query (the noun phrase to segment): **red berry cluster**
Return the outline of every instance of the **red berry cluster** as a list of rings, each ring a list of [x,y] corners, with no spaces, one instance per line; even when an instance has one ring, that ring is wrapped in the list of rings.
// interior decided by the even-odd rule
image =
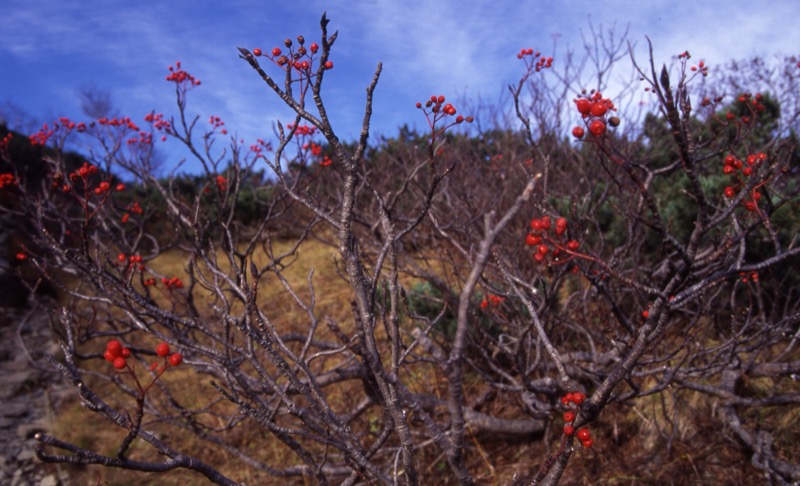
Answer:
[[[55,133],[55,129],[51,129],[46,122],[39,131],[29,136],[29,138],[31,145],[35,146],[39,145],[44,146],[47,142]]]
[[[456,115],[457,111],[455,107],[450,103],[445,103],[446,99],[444,95],[432,95],[424,104],[420,102],[415,103],[416,108],[423,110],[430,128],[435,132],[435,124],[446,117]],[[471,123],[475,120],[470,116],[465,117],[459,114],[455,120],[436,133],[441,133],[449,127],[456,124],[460,124],[464,122]]]
[[[98,119],[96,123],[101,126],[106,127],[122,129],[124,131],[130,130],[138,133],[126,140],[127,145],[131,145],[139,143],[148,145],[152,143],[152,134],[139,128],[130,118],[131,117],[109,118],[103,117]],[[153,114],[145,116],[145,121],[151,122],[153,118]],[[92,122],[89,127],[94,127],[96,122]]]
[[[121,223],[127,223],[130,218],[130,213],[139,214],[139,215],[143,213],[143,209],[141,207],[138,202],[135,201],[128,205],[127,209],[125,210],[129,212],[124,213],[121,219]],[[125,189],[125,186],[122,184],[118,184],[117,191],[121,191]]]
[[[700,60],[698,64],[690,67],[690,71],[700,74],[705,77],[708,76],[709,69],[703,60]],[[683,53],[678,54],[677,58],[681,63],[685,69],[688,60],[692,57],[688,51],[684,51]]]
[[[759,93],[753,95],[750,93],[742,93],[737,97],[737,101],[744,109],[747,113],[740,116],[739,121],[740,119],[741,124],[750,124],[760,114],[766,110],[766,107],[763,103],[763,96]],[[727,120],[732,120],[736,119],[736,114],[730,111],[725,114]]]
[[[0,176],[0,189],[10,186],[14,186],[18,184],[18,183],[13,173],[2,173]]]
[[[698,64],[695,66],[691,66],[690,70],[694,72],[698,72],[700,74],[705,77],[708,76],[709,69],[707,65],[705,65],[704,61],[700,60]]]
[[[125,347],[116,339],[112,339],[107,343],[106,350],[104,354],[104,359],[113,365],[117,369],[123,369],[127,368],[132,372],[132,367],[128,364],[127,360],[131,355],[131,350]],[[181,364],[183,360],[181,353],[172,353],[168,344],[163,341],[156,346],[155,352],[159,357],[166,358],[162,372],[169,366],[177,366]],[[159,363],[155,363],[151,366],[151,370],[157,367]]]
[[[228,186],[228,182],[227,178],[221,175],[217,175],[215,178],[215,183],[219,191],[220,192],[224,192],[226,191]]]
[[[328,154],[323,154],[323,148],[321,145],[311,141],[302,144],[301,149],[305,151],[309,151],[314,158],[318,159],[321,167],[330,167],[334,162]],[[295,128],[292,124],[288,124],[286,129],[293,130],[294,134],[300,137],[311,137],[316,134],[317,128],[309,125],[300,125]]]
[[[563,430],[564,435],[569,436],[575,435],[581,442],[584,448],[590,448],[594,445],[588,428],[582,428],[576,431],[573,425],[576,415],[574,411],[570,410],[563,414],[563,416],[565,423]],[[573,403],[575,407],[579,407],[586,399],[586,395],[579,392],[568,393],[561,398],[561,403],[569,407]]]
[[[313,142],[305,143],[302,147],[303,150],[310,150],[311,154],[315,156],[320,156],[322,153],[322,146]]]
[[[175,66],[167,66],[170,73],[165,79],[170,82],[173,82],[186,88],[198,86],[202,83],[192,75],[182,69],[180,61],[176,61]]]
[[[539,51],[535,51],[531,48],[523,48],[517,55],[517,59],[524,60],[528,71],[533,71],[538,72],[545,68],[552,68],[553,58],[551,57],[542,56]]]
[[[144,273],[149,269],[144,265],[142,256],[138,255],[134,255],[128,256],[124,253],[119,253],[116,258],[119,262],[119,271],[127,276],[131,275],[137,270]],[[181,279],[177,277],[168,278],[163,276],[160,281],[168,291],[172,292],[173,290],[185,288]],[[157,279],[153,277],[145,278],[143,277],[142,283],[144,287],[157,286]]]
[[[535,251],[533,257],[536,262],[540,263],[544,262],[548,255],[552,258],[554,263],[563,263],[572,258],[572,254],[565,259],[561,259],[561,253],[566,251],[569,254],[578,250],[581,244],[576,240],[566,240],[565,234],[567,230],[567,220],[561,217],[556,219],[554,224],[549,216],[544,216],[538,219],[535,218],[530,221],[530,230],[526,237],[526,245],[534,247]]]
[[[140,131],[139,127],[128,117],[112,118],[107,118],[103,117],[98,119],[97,122],[99,125],[113,127],[121,127],[129,129],[135,131]]]
[[[9,132],[1,139],[0,140],[0,151],[3,151],[7,149],[13,136],[11,132]]]
[[[139,255],[133,255],[127,256],[123,253],[119,253],[117,257],[119,264],[118,270],[125,276],[130,278],[138,268],[139,272],[143,272],[147,269],[143,263],[143,258]],[[148,282],[147,285],[154,285],[156,282]]]
[[[618,117],[614,116],[607,117],[608,113],[616,110],[616,108],[611,100],[603,97],[601,92],[594,92],[586,96],[575,99],[576,107],[584,120],[584,124],[588,126],[589,132],[596,137],[599,137],[606,133],[607,128],[607,124],[615,127],[619,125],[620,121]],[[573,136],[580,140],[585,134],[585,129],[581,126],[575,126],[572,131]]]
[[[48,140],[59,130],[65,135],[74,130],[81,132],[86,131],[87,127],[85,123],[81,122],[77,123],[66,117],[62,117],[52,123],[52,127],[45,122],[39,132],[38,132],[28,137],[32,145],[45,145]]]
[[[271,151],[272,149],[271,144],[259,138],[256,142],[257,143],[250,146],[250,151],[257,155],[258,155],[264,150]]]
[[[96,166],[92,165],[85,161],[81,167],[75,171],[70,174],[70,180],[75,182],[78,177],[85,179],[91,175],[97,174],[99,170]]]
[[[170,121],[164,119],[163,114],[159,113],[151,113],[146,115],[144,119],[147,122],[152,124],[155,129],[162,131],[170,132],[172,127]]]
[[[124,347],[118,340],[112,339],[107,344],[104,356],[105,360],[111,363],[117,369],[124,369],[127,365],[126,359],[130,357],[131,353],[129,349]]]
[[[140,255],[132,255],[128,257],[123,253],[119,253],[117,257],[121,263],[128,261],[130,266],[132,266],[136,264],[140,264],[143,260]]]
[[[132,212],[132,213],[141,215],[143,213],[143,209],[141,207],[138,202],[135,201],[128,205],[128,211]]]
[[[215,131],[220,128],[220,134],[225,135],[228,133],[226,129],[222,127],[226,124],[221,119],[221,118],[217,116],[211,115],[209,118],[209,122],[212,126],[213,130],[211,131]]]
[[[492,294],[489,294],[487,298],[485,298],[481,301],[480,308],[485,309],[489,307],[496,307],[503,303],[506,297],[504,297]]]
[[[749,274],[746,272],[739,272],[739,276],[741,279],[741,283],[746,283],[751,282],[756,283],[759,281],[759,277],[757,272],[750,272]]]
[[[297,36],[297,41],[300,46],[295,49],[293,40],[287,38],[284,42],[285,47],[289,50],[285,55],[280,47],[274,47],[269,53],[265,53],[259,48],[254,48],[252,54],[257,57],[265,56],[281,68],[286,69],[290,66],[296,70],[304,73],[309,74],[315,60],[315,56],[319,50],[319,46],[316,42],[312,42],[306,49],[304,36]],[[322,69],[328,70],[333,69],[334,66],[332,61],[326,61]]]
[[[171,350],[169,345],[165,342],[160,342],[156,347],[156,353],[159,357],[166,358],[168,357],[167,362],[172,366],[177,366],[181,364],[183,359],[181,353],[175,353],[171,354]],[[153,363],[155,364],[150,366],[153,370],[158,363]]]
[[[167,278],[162,278],[162,282],[170,292],[171,290],[183,288],[183,284],[181,280],[177,277]]]
[[[94,185],[91,178],[99,173],[99,168],[85,161],[81,167],[72,172],[67,176],[72,185],[68,184],[61,173],[54,173],[51,185],[51,190],[60,190],[64,193],[70,193],[74,188],[78,192],[73,194],[88,213],[89,209],[87,201],[94,196],[102,196],[101,205],[105,202],[112,191],[112,187],[109,181],[102,181]],[[117,191],[124,190],[124,185],[119,184],[115,187]],[[96,208],[88,217],[92,216],[97,212]]]
[[[293,130],[294,135],[299,136],[312,136],[316,133],[317,127],[310,125],[299,125],[296,127],[292,124],[287,124],[286,127],[289,130]]]
[[[743,187],[747,184],[747,179],[769,158],[765,153],[761,152],[754,154],[749,154],[743,162],[732,154],[728,154],[724,159],[723,174],[732,176],[734,183],[724,188],[723,193],[726,198],[735,198]],[[742,200],[742,204],[748,212],[757,212],[757,201],[763,196],[757,186]]]

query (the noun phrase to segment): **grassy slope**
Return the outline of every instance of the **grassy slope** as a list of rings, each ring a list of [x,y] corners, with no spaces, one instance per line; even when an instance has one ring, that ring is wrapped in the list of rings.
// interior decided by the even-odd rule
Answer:
[[[625,405],[610,406],[592,426],[595,447],[575,454],[561,484],[761,484],[760,478],[731,434],[719,428],[720,419],[716,400],[683,391],[678,393],[644,397]],[[315,310],[319,318],[329,316],[347,332],[350,328],[350,289],[335,270],[335,249],[310,240],[301,247],[299,258],[286,270],[285,275],[304,299],[309,296],[308,279],[312,268],[317,302]],[[507,484],[515,473],[522,474],[556,449],[561,420],[556,416],[551,433],[528,442],[493,441],[491,437],[471,437],[468,441],[468,458],[472,472],[481,484]],[[222,451],[188,433],[165,424],[148,422],[145,415],[145,427],[160,434],[167,442],[216,466],[236,479],[251,484],[306,484],[302,477],[291,481],[279,480],[252,470]],[[54,428],[55,435],[112,455],[126,433],[99,421],[75,401],[62,409]],[[203,480],[195,474],[179,471],[156,475],[95,467],[69,470],[74,484],[147,484],[170,485],[203,484]],[[184,406],[193,408],[213,403],[212,410],[229,413],[231,407],[217,399],[206,378],[196,376],[190,368],[186,367],[167,372],[161,380]],[[303,332],[308,320],[275,277],[261,288],[262,308],[281,329]],[[230,433],[243,451],[277,466],[297,463],[297,459],[274,439],[245,421]],[[786,433],[776,436],[776,446],[787,459],[800,456],[800,432],[795,425],[800,417],[800,409],[779,416],[776,409],[763,409],[752,421],[779,423]],[[429,445],[420,450],[421,470],[427,484],[447,484],[447,469],[442,456]],[[442,395],[442,380],[428,364],[410,369],[405,379],[414,389]],[[151,267],[166,275],[185,277],[184,262],[177,253],[168,253],[149,263]],[[353,409],[358,394],[348,392],[359,383],[350,383],[327,391],[334,406],[341,410]],[[119,395],[110,384],[95,379],[98,392],[112,402],[131,407],[132,398]],[[754,395],[764,394],[776,386],[799,388],[796,383],[776,383],[764,380],[746,384]],[[148,445],[135,440],[130,457],[157,460]],[[378,418],[379,410],[374,406],[363,418],[362,431],[368,434],[369,424]],[[468,397],[476,396],[484,390],[480,384],[471,385],[468,377],[466,389]],[[108,374],[108,365],[95,361],[86,367]],[[222,426],[223,420],[209,415],[200,418],[210,424]],[[497,400],[490,410],[503,415],[502,400]],[[318,337],[330,339],[329,331],[321,324]],[[163,397],[156,388],[148,399],[160,401]],[[138,343],[144,347],[153,347],[154,342]],[[288,248],[288,244],[275,246],[279,249]],[[167,293],[158,297],[165,303]],[[674,430],[674,440],[668,441]]]

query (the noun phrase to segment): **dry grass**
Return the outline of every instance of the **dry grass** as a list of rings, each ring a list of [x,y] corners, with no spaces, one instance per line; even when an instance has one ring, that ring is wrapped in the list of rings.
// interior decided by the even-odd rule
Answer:
[[[596,484],[623,485],[698,484],[761,484],[760,473],[755,470],[732,433],[719,426],[721,422],[718,400],[685,391],[645,397],[608,407],[591,427],[595,445],[591,450],[580,450],[574,455],[561,484],[570,485]],[[479,484],[509,484],[516,473],[520,477],[535,469],[557,446],[560,421],[555,419],[548,434],[525,441],[510,441],[484,436],[467,437],[466,458]],[[317,317],[329,316],[347,332],[351,331],[350,289],[335,269],[336,249],[310,240],[300,248],[298,257],[283,273],[303,300],[310,296],[309,276],[312,268]],[[145,428],[159,435],[169,445],[212,464],[226,474],[248,484],[309,484],[307,479],[281,480],[256,471],[191,433],[165,423],[148,422],[145,415]],[[126,432],[105,423],[73,401],[62,408],[53,429],[56,436],[112,456]],[[204,484],[204,480],[196,474],[180,470],[156,475],[91,466],[70,469],[72,484],[145,485]],[[746,411],[742,419],[774,429],[778,457],[791,461],[800,456],[800,431],[796,425],[800,417],[800,410],[762,408]],[[279,467],[298,463],[298,459],[281,442],[245,420],[226,436],[251,456]],[[264,278],[259,300],[261,307],[279,329],[304,332],[309,320],[275,276]],[[218,396],[206,379],[187,366],[166,372],[161,381],[184,408],[195,409],[210,405]],[[412,390],[444,397],[446,389],[443,376],[430,364],[422,363],[405,369],[402,377]],[[425,445],[417,452],[423,484],[453,484],[444,458],[435,446]],[[361,383],[349,382],[325,390],[336,411],[351,411],[358,400]],[[186,278],[186,263],[178,253],[165,253],[148,265],[165,275]],[[781,381],[760,378],[744,382],[747,392],[755,396],[764,396],[776,389],[798,391],[798,384],[789,380]],[[96,391],[111,403],[130,408],[134,402],[105,380],[90,377],[89,381]],[[353,428],[368,437],[383,417],[378,407],[371,408]],[[506,397],[498,396],[488,411],[503,417],[518,413],[517,404],[504,401]],[[139,439],[132,445],[130,457],[142,460],[159,460],[153,449]],[[468,375],[465,380],[465,393],[468,399],[480,396],[485,387],[476,376]],[[221,400],[211,408],[223,417],[233,413],[233,406]],[[224,426],[223,419],[207,413],[198,419],[211,426]],[[163,305],[170,305],[168,292],[158,291],[153,295]],[[106,363],[87,363],[87,367],[108,374]],[[155,388],[147,399],[158,402],[165,396]],[[318,337],[333,339],[322,324]],[[278,243],[275,251],[287,249],[290,243]],[[336,363],[319,360],[320,369]],[[197,288],[195,298],[208,298]],[[215,317],[207,308],[209,320]]]
[[[301,299],[310,297],[309,276],[312,269],[316,302],[315,311],[318,317],[328,316],[347,330],[350,295],[349,287],[337,273],[334,260],[337,251],[320,243],[309,241],[304,244],[296,258],[282,271]],[[74,400],[62,407],[53,429],[56,436],[113,456],[126,432],[99,420]],[[257,472],[189,432],[167,424],[148,422],[146,413],[144,427],[148,430],[157,433],[166,443],[188,454],[199,457],[232,476],[249,484],[268,484],[275,479]],[[177,471],[156,475],[90,466],[85,468],[73,468],[70,475],[76,484],[171,484],[191,484],[202,481],[196,473]],[[260,306],[279,329],[303,332],[307,330],[308,319],[287,290],[273,274],[264,278],[259,298]],[[186,409],[204,408],[219,396],[205,378],[198,375],[188,366],[165,372],[160,381]],[[229,434],[247,453],[266,462],[283,466],[299,463],[297,457],[275,439],[245,421]],[[185,256],[178,252],[166,252],[147,264],[160,274],[188,281]],[[115,386],[102,379],[90,377],[87,381],[101,396],[112,404],[131,409],[134,399],[120,393]],[[345,410],[353,408],[356,394],[347,392],[355,383],[329,389],[331,402]],[[131,447],[129,457],[142,460],[159,460],[152,447],[137,439]],[[162,306],[171,306],[171,295],[159,283],[151,295]],[[220,401],[211,408],[222,416],[230,415],[234,408],[229,403]],[[223,419],[207,414],[199,418],[210,426],[223,427]],[[108,374],[108,364],[98,361],[84,364],[87,368]],[[204,290],[198,286],[193,294],[199,303],[212,301]],[[148,394],[148,400],[158,402],[164,398],[160,390],[155,388]],[[276,253],[290,248],[289,241],[274,244]],[[330,340],[329,331],[322,324],[318,337]],[[197,304],[210,320],[214,318],[212,310]],[[146,348],[154,346],[156,341],[135,344]],[[220,266],[227,269],[227,262],[220,261]],[[259,255],[258,260],[267,260],[266,255]],[[139,363],[140,373],[147,363]]]

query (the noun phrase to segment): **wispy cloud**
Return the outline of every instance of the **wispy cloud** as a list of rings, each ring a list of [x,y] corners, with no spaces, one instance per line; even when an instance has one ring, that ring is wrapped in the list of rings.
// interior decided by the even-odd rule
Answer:
[[[89,84],[110,92],[120,111],[143,115],[152,109],[168,111],[172,97],[169,86],[163,82],[167,66],[180,59],[205,85],[192,94],[190,110],[204,116],[219,115],[247,141],[270,134],[275,118],[289,119],[287,112],[246,64],[237,58],[236,46],[271,48],[298,34],[317,39],[319,16],[327,8],[331,30],[341,31],[332,58],[336,66],[324,91],[335,126],[345,138],[355,138],[360,129],[365,89],[379,60],[384,63],[383,75],[376,94],[373,132],[392,135],[401,124],[419,125],[422,120],[412,104],[435,93],[455,97],[492,99],[521,74],[521,66],[514,56],[521,47],[534,47],[548,53],[557,35],[560,54],[568,47],[580,48],[589,25],[616,25],[619,33],[628,25],[638,60],[646,57],[644,35],[651,37],[659,65],[686,49],[713,65],[748,56],[781,53],[792,54],[800,45],[800,29],[794,28],[795,1],[774,1],[758,10],[743,0],[730,0],[722,6],[716,2],[652,0],[640,3],[626,0],[551,2],[440,0],[393,0],[264,2],[251,0],[203,3],[187,0],[143,4],[111,0],[68,2],[61,0],[6,0],[0,22],[0,100],[9,100],[40,118],[62,109],[67,116],[79,117],[78,89]]]

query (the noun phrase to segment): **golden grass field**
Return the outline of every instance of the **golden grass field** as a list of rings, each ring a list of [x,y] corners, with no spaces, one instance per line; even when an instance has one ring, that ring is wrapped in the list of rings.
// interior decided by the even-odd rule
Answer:
[[[762,484],[762,480],[731,433],[721,428],[718,400],[683,390],[640,398],[621,405],[610,405],[592,426],[595,447],[574,454],[561,484],[709,484]],[[302,298],[309,297],[308,278],[312,268],[317,317],[329,316],[347,332],[352,331],[349,286],[335,270],[336,249],[311,239],[301,245],[297,258],[283,273]],[[478,484],[509,485],[515,473],[525,474],[556,448],[560,425],[557,417],[549,434],[529,441],[506,441],[478,436],[468,437],[467,459]],[[170,424],[155,421],[145,413],[144,428],[155,433],[169,445],[213,465],[226,474],[249,485],[272,484],[311,484],[308,479],[283,480],[252,469],[212,444]],[[127,431],[114,427],[82,408],[73,395],[58,411],[52,428],[55,436],[112,456]],[[220,415],[205,414],[198,418],[206,424],[221,427],[234,407],[219,398],[205,376],[198,375],[188,365],[165,372],[159,383],[171,391],[179,404],[187,408],[210,407]],[[135,485],[179,485],[206,484],[206,480],[197,474],[179,470],[167,473],[150,474],[93,466],[81,468],[59,466],[68,472],[72,484]],[[245,420],[226,434],[242,451],[277,467],[299,463],[294,454],[266,432]],[[279,329],[304,332],[309,320],[274,276],[264,279],[259,303]],[[787,461],[800,456],[800,409],[765,409],[750,411],[746,419],[784,431],[775,434],[778,455]],[[443,395],[445,380],[430,364],[410,366],[403,378],[412,390]],[[430,444],[417,451],[424,484],[451,484],[443,456]],[[353,408],[360,398],[358,381],[325,389],[335,409],[345,411]],[[168,252],[147,264],[161,273],[186,278],[186,262],[178,252]],[[133,400],[96,375],[86,379],[105,400],[124,408],[133,407]],[[760,379],[744,383],[753,396],[768,394],[776,387],[800,391],[797,382]],[[159,460],[153,449],[141,440],[135,440],[127,457],[144,460]],[[365,433],[383,417],[378,407],[370,408],[355,428]],[[475,397],[486,389],[477,376],[466,374],[465,387],[466,397]],[[501,397],[492,404],[491,412],[500,415],[517,413],[518,408]],[[96,360],[83,366],[100,374],[111,372],[107,363]],[[157,386],[149,394],[147,399],[157,403],[165,398]],[[157,344],[151,336],[139,335],[144,342],[135,343],[146,348]],[[317,338],[332,340],[329,329],[320,324]],[[162,305],[169,305],[166,292],[155,292]],[[275,243],[276,252],[288,249],[291,243]],[[320,369],[335,362],[319,360]]]

